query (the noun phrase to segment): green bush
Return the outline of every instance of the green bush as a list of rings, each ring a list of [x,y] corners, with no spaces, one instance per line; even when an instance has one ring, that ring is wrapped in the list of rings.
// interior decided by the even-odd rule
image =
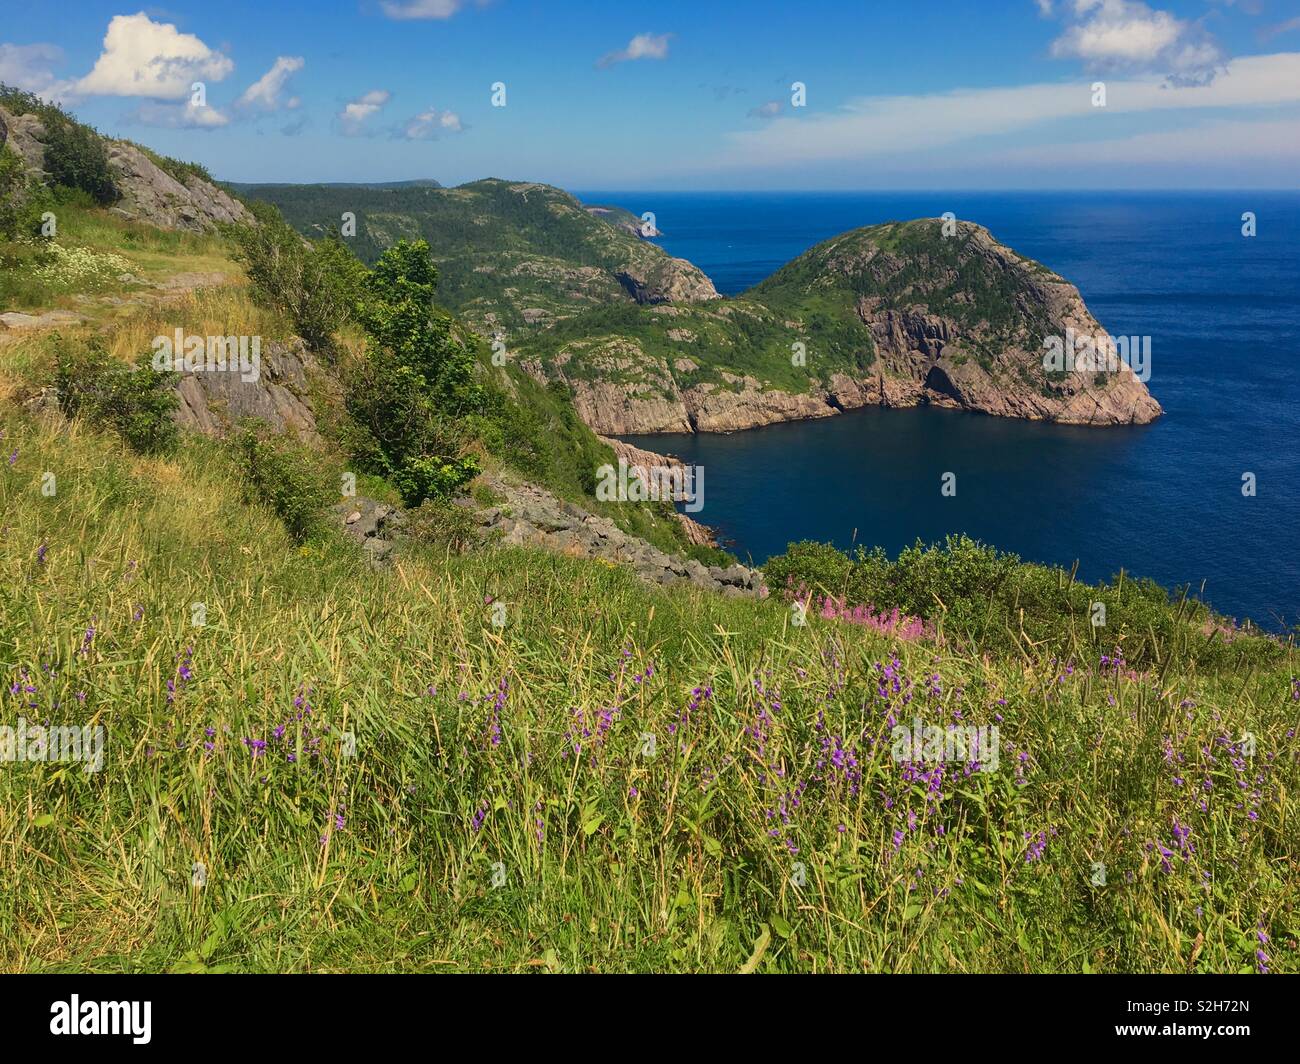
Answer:
[[[110,168],[104,142],[95,131],[59,112],[59,117],[46,121],[45,168],[52,183],[86,192],[98,205],[105,206],[114,203],[119,197]]]
[[[100,340],[67,344],[56,334],[50,339],[56,348],[53,384],[61,410],[69,417],[80,417],[99,427],[110,429],[122,437],[134,451],[144,454],[166,453],[173,449],[179,437],[173,415],[179,401],[172,387],[176,375],[157,371],[146,363],[132,368],[119,363],[105,352]]]
[[[99,205],[110,205],[119,198],[110,167],[104,141],[94,129],[77,121],[56,105],[50,104],[31,93],[0,84],[0,104],[16,115],[33,114],[41,121],[44,131],[44,168],[50,184],[84,191]]]
[[[458,554],[464,553],[473,542],[476,523],[471,510],[445,499],[429,499],[407,513],[405,532],[416,543],[435,547]]]
[[[313,450],[287,438],[268,435],[261,426],[245,420],[235,438],[247,501],[264,503],[275,512],[295,540],[303,542],[323,529],[325,511],[336,495],[333,477]]]
[[[256,224],[234,226],[230,229],[238,248],[237,255],[247,271],[252,298],[260,305],[281,311],[293,321],[295,330],[314,350],[332,353],[334,333],[352,319],[367,270],[338,239],[328,239],[312,245],[288,226],[273,207],[260,203],[253,206]]]
[[[3,147],[0,151],[0,239],[12,239],[22,231],[21,221],[27,199],[28,182],[25,170],[17,154]]]
[[[830,545],[807,541],[789,544],[786,554],[770,559],[763,569],[769,586],[789,594],[809,589],[817,596],[828,594],[851,605],[916,615],[940,627],[946,638],[979,651],[998,653],[1049,652],[1060,655],[1111,653],[1119,645],[1131,665],[1167,667],[1173,660],[1208,667],[1237,666],[1244,657],[1261,662],[1272,662],[1283,652],[1280,642],[1238,629],[1181,589],[1172,595],[1153,581],[1120,575],[1110,583],[1086,584],[1060,568],[1032,564],[962,536],[949,536],[942,545],[913,544],[891,561],[881,548],[858,549],[852,557]]]
[[[764,567],[765,580],[772,589],[796,593],[809,589],[817,594],[844,595],[849,574],[852,567],[849,557],[832,545],[808,541],[789,543],[785,554],[771,559]]]

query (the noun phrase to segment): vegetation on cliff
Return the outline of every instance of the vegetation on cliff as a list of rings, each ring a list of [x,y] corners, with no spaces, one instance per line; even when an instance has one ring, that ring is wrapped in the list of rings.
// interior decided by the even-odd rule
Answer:
[[[476,550],[445,510],[421,506],[417,541],[381,571],[321,512],[345,468],[376,498],[444,500],[473,464],[535,482],[686,554],[668,507],[597,502],[588,479],[613,454],[578,417],[564,382],[541,383],[441,309],[447,267],[415,232],[361,264],[335,242],[304,244],[264,212],[260,233],[164,233],[72,199],[60,212],[59,247],[124,258],[131,272],[112,292],[77,281],[26,283],[0,262],[0,296],[75,316],[56,334],[31,326],[0,333],[0,720],[105,727],[103,768],[25,760],[0,772],[0,968],[19,971],[1296,971],[1300,674],[1291,642],[1231,626],[1191,599],[1125,577],[1097,587],[963,540],[888,557],[799,543],[768,565],[769,599],[649,586],[620,564],[517,547]],[[149,339],[181,322],[194,334],[261,334],[269,341],[322,329],[314,443],[294,441],[253,425],[223,439],[173,431],[166,377],[148,368]],[[637,308],[625,299],[595,313],[667,345],[667,327],[713,329],[755,358],[819,281],[802,263],[760,300]],[[897,728],[996,728],[982,759],[932,759]]]

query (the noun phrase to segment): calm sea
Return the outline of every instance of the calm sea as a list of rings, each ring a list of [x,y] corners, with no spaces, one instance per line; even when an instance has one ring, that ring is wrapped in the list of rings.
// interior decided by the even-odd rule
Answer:
[[[1035,561],[1069,566],[1077,559],[1084,579],[1106,578],[1123,569],[1168,585],[1190,584],[1220,611],[1274,628],[1300,620],[1300,193],[636,193],[584,192],[583,200],[654,212],[664,248],[699,265],[725,294],[738,294],[820,240],[857,226],[952,212],[987,226],[999,240],[1049,266],[1077,285],[1094,314],[1112,335],[1152,336],[1150,389],[1167,413],[1150,427],[1091,430],[1036,424],[940,410],[868,410],[818,421],[781,424],[729,435],[635,437],[632,441],[704,466],[704,509],[697,517],[719,529],[739,555],[761,562],[798,538],[883,545],[891,553],[912,542],[962,532]],[[957,496],[940,495],[941,476],[957,473]],[[1256,214],[1257,236],[1242,236],[1242,213]],[[1243,496],[1243,473],[1255,474],[1256,495]]]

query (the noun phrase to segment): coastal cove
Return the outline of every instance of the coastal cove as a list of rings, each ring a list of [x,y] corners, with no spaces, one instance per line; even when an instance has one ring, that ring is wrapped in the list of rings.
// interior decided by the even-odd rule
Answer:
[[[665,248],[696,263],[728,295],[743,290],[830,233],[855,225],[953,210],[1075,282],[1097,318],[1110,333],[1152,337],[1153,365],[1149,388],[1166,412],[1151,425],[1084,429],[933,409],[867,410],[729,434],[629,435],[627,441],[706,467],[707,489],[698,519],[716,528],[743,560],[763,561],[800,538],[883,546],[892,554],[912,542],[963,532],[1033,561],[1071,566],[1077,558],[1083,580],[1106,579],[1120,570],[1170,586],[1189,584],[1219,610],[1276,630],[1300,613],[1300,387],[1294,373],[1300,357],[1300,197],[1291,193],[1206,193],[896,194],[587,194],[632,209],[655,209]],[[1250,208],[1267,221],[1254,239],[1240,236],[1240,214]],[[956,496],[939,494],[944,472],[957,474]],[[1254,472],[1257,495],[1242,496],[1242,476]]]

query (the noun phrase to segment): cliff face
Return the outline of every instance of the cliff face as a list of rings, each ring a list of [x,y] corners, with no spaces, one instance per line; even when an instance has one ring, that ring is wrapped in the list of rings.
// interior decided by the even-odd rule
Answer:
[[[1008,417],[1086,425],[1144,424],[1160,416],[1161,407],[1123,359],[1045,362],[1055,340],[1063,346],[1106,335],[1071,283],[999,243],[983,227],[961,222],[951,236],[943,236],[939,219],[859,229],[818,245],[739,299],[698,306],[661,306],[635,320],[574,322],[565,333],[538,345],[527,364],[535,375],[561,378],[571,387],[579,413],[595,431],[610,434],[688,431],[732,431],[780,421],[819,417],[869,405],[908,407],[926,404]]]
[[[908,280],[902,298],[863,292],[854,301],[854,312],[872,337],[877,359],[872,372],[860,383],[865,391],[846,387],[834,400],[844,408],[876,401],[887,406],[932,405],[978,411],[994,415],[1073,424],[1107,425],[1151,422],[1162,410],[1130,367],[1120,359],[1100,369],[1081,357],[1079,367],[1058,372],[1043,366],[1051,338],[1105,337],[1105,330],[1090,313],[1075,286],[999,243],[982,227],[964,224],[953,240],[963,240],[957,265],[924,264],[920,277]],[[934,301],[963,311],[969,304],[969,287],[982,284],[984,278],[995,278],[1011,310],[1006,324],[996,325],[983,318],[933,308]],[[865,265],[877,288],[897,291],[899,278],[917,270],[917,263],[895,253],[879,250]]]
[[[109,141],[107,145],[109,163],[122,198],[113,208],[116,213],[167,228],[210,232],[216,223],[249,222],[253,218],[244,205],[213,184],[193,175],[187,175],[183,183],[161,169],[139,148],[126,142]]]
[[[183,181],[165,171],[144,151],[134,144],[103,138],[113,182],[121,198],[110,209],[119,215],[165,228],[200,232],[213,230],[218,222],[251,222],[251,215],[243,205],[220,188],[194,174],[183,174]],[[45,128],[40,118],[33,114],[15,115],[0,107],[0,127],[8,128],[8,146],[16,151],[27,169],[38,177],[45,177]]]

